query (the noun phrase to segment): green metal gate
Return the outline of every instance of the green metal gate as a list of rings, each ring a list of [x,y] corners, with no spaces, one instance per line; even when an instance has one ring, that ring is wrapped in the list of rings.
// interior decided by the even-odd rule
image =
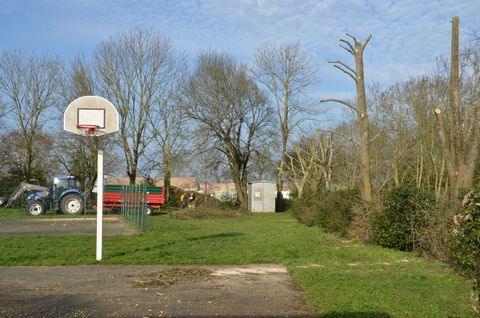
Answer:
[[[130,185],[126,186],[122,186],[121,199],[121,214],[123,218],[127,221],[132,223],[144,232],[148,231],[147,201],[146,196],[147,190],[145,186],[141,185]]]

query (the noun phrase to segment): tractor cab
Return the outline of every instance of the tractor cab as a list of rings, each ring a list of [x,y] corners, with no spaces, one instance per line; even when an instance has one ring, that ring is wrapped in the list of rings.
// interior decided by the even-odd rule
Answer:
[[[54,210],[61,210],[60,206],[59,206],[62,199],[65,195],[74,193],[76,194],[80,194],[80,186],[79,182],[75,177],[71,176],[63,176],[59,177],[54,177],[53,184],[49,192],[51,196],[52,208]]]
[[[70,176],[63,176],[61,177],[55,177],[53,181],[53,185],[50,194],[51,192],[52,198],[53,200],[58,201],[61,195],[64,191],[72,189],[76,189],[78,190],[80,189],[80,185],[78,180],[74,177]]]

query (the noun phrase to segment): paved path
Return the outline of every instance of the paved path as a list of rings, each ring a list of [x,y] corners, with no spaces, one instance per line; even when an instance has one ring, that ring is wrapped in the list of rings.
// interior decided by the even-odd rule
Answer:
[[[0,267],[0,317],[299,317],[315,317],[302,302],[302,293],[293,286],[285,267],[277,265],[219,266],[160,266],[156,265],[122,266],[93,265],[88,266],[34,267]]]
[[[78,234],[85,235],[96,235],[96,223],[95,218],[71,218],[69,219],[30,219],[8,220],[0,220],[0,236],[17,236],[36,235],[57,236]],[[138,230],[133,226],[116,217],[105,217],[103,223],[103,233],[105,236],[116,235],[130,235],[138,232]]]

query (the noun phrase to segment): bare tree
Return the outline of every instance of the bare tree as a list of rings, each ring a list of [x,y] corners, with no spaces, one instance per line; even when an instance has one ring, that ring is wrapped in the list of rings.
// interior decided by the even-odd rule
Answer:
[[[25,151],[22,140],[23,140],[23,135],[20,130],[13,130],[1,135],[0,140],[0,160],[2,161],[2,165],[0,169],[0,174],[18,177],[18,180],[26,180],[24,167]],[[58,167],[58,161],[50,159],[54,157],[53,151],[54,135],[49,134],[42,132],[37,132],[35,139],[34,150],[37,158],[42,158],[41,162],[36,162],[32,167],[31,175],[29,180],[35,180],[36,182],[45,183],[49,182],[53,176],[57,175]]]
[[[271,95],[279,124],[281,139],[281,154],[277,177],[277,191],[281,191],[287,157],[287,148],[290,136],[299,127],[300,123],[307,119],[306,115],[312,113],[312,109],[305,104],[304,96],[306,88],[313,83],[316,74],[316,70],[308,53],[302,49],[299,43],[284,43],[279,46],[276,46],[270,43],[263,45],[257,52],[255,56],[255,66],[253,73],[256,79],[266,87]]]
[[[355,81],[357,101],[356,106],[346,101],[335,99],[326,99],[321,102],[334,102],[339,103],[349,108],[356,114],[357,120],[357,127],[359,135],[358,143],[360,152],[360,173],[361,185],[360,190],[362,199],[368,202],[372,200],[372,187],[370,167],[370,147],[369,124],[367,112],[367,108],[364,77],[364,71],[363,54],[364,50],[371,39],[371,35],[368,36],[364,43],[358,41],[354,36],[347,34],[352,40],[340,39],[340,46],[353,56],[355,60],[355,70],[341,61],[332,61],[333,66],[339,69]]]
[[[97,174],[97,151],[99,147],[103,149],[104,145],[108,144],[112,137],[107,136],[97,137],[90,137],[80,136],[69,133],[61,133],[58,139],[57,144],[56,158],[69,174],[76,177],[86,195],[87,203],[95,185]],[[95,95],[97,90],[91,65],[81,56],[77,56],[72,61],[69,68],[66,72],[65,79],[62,84],[62,90],[63,104],[59,107],[63,114],[66,107],[74,100],[82,96],[88,96]],[[107,156],[106,161],[107,163],[111,160],[111,156]],[[106,164],[107,170],[110,165]]]
[[[182,103],[180,93],[186,79],[187,73],[187,69],[186,62],[184,57],[176,54],[172,51],[165,62],[164,67],[164,79],[158,83],[158,93],[155,98],[149,114],[151,133],[157,146],[161,152],[161,160],[158,159],[160,156],[154,154],[153,166],[160,166],[163,175],[166,192],[166,199],[170,200],[170,180],[175,166],[179,166],[186,151],[189,132],[188,119],[186,113],[185,107]]]
[[[212,52],[200,54],[196,69],[188,80],[184,91],[188,116],[198,124],[198,132],[205,135],[210,142],[211,155],[221,155],[226,159],[237,193],[241,208],[247,208],[247,186],[248,166],[253,152],[263,147],[267,146],[262,138],[265,130],[269,124],[270,114],[270,109],[267,104],[265,95],[259,89],[253,80],[248,77],[246,65],[237,65],[231,56]]]
[[[26,56],[19,52],[4,52],[0,58],[0,91],[4,97],[4,102],[11,111],[9,117],[18,125],[14,128],[19,131],[21,135],[21,145],[22,153],[21,164],[23,172],[23,177],[27,180],[33,177],[33,173],[35,166],[40,164],[42,159],[35,150],[35,146],[37,142],[37,138],[41,133],[55,110],[55,105],[58,101],[58,90],[61,79],[61,63],[57,58],[47,57],[39,57],[33,54]]]
[[[127,173],[131,184],[135,183],[140,158],[144,155],[146,150],[152,139],[148,129],[150,112],[159,95],[162,94],[163,83],[168,81],[169,71],[169,59],[173,49],[170,41],[152,32],[138,29],[130,32],[117,34],[99,45],[95,54],[95,65],[100,77],[100,92],[106,96],[119,110],[120,120],[120,138],[126,162]]]

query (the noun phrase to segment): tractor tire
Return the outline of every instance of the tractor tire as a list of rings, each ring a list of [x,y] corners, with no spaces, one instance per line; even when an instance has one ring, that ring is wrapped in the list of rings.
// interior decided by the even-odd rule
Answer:
[[[42,215],[46,213],[46,206],[44,202],[40,200],[35,200],[26,206],[26,213],[29,215],[34,216],[38,216]]]
[[[146,208],[146,215],[152,215],[152,213],[153,209],[152,209],[151,205],[147,205]]]
[[[82,213],[84,206],[84,205],[83,201],[80,195],[74,193],[70,193],[70,194],[65,195],[60,202],[60,211],[64,214],[78,214]]]

